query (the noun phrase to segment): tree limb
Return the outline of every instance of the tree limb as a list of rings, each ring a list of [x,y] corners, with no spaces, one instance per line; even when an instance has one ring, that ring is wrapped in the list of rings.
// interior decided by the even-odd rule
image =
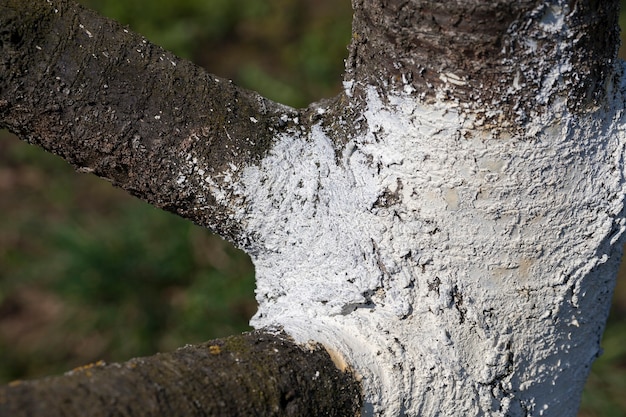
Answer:
[[[278,133],[292,128],[296,112],[234,85],[229,81],[211,75],[190,62],[182,60],[111,20],[102,17],[70,0],[1,0],[0,6],[0,127],[7,128],[21,138],[59,155],[83,172],[94,173],[156,206],[176,213],[233,240],[238,240],[238,225],[231,220],[231,214],[239,209],[232,200],[226,203],[200,184],[207,181],[216,189],[225,181],[223,173],[233,166],[248,164],[262,157]],[[186,168],[192,158],[201,158],[205,166],[190,173]]]
[[[338,370],[326,351],[318,345],[304,347],[297,345],[284,334],[254,332],[247,334],[185,347],[170,353],[134,359],[122,364],[110,364],[96,363],[78,368],[61,377],[54,377],[28,382],[17,381],[7,386],[0,387],[0,417],[69,417],[130,416],[137,417],[160,416],[344,416],[351,417],[360,415],[360,389],[352,374]]]
[[[0,0],[3,79],[0,84],[0,119],[18,135],[58,153],[79,167],[106,177],[156,205],[188,217],[248,246],[256,267],[259,310],[252,322],[258,329],[279,326],[300,342],[315,340],[335,349],[363,376],[364,409],[378,415],[533,415],[547,412],[561,416],[574,415],[589,364],[596,356],[626,224],[624,165],[624,68],[615,62],[616,2],[512,1],[354,1],[355,23],[344,93],[334,101],[298,113],[269,102],[208,75],[68,2]],[[104,31],[115,41],[112,48],[99,41]]]
[[[566,96],[571,110],[581,113],[602,104],[607,81],[612,76],[619,37],[617,24],[619,1],[576,2],[567,7],[566,29],[557,33],[554,25],[559,23],[558,16],[565,8],[561,2],[537,0],[498,0],[494,1],[470,0],[445,2],[428,0],[390,1],[354,0],[353,34],[346,74],[347,80],[366,85],[376,85],[383,91],[390,87],[406,91],[427,101],[444,100],[457,103],[502,126],[504,119],[511,125],[526,122],[550,106],[554,101],[544,102],[541,95],[523,93],[539,89],[553,77],[555,68],[561,68],[558,96]],[[576,38],[569,35],[583,32],[585,36]],[[570,66],[560,66],[566,60]],[[555,93],[550,99],[558,100]]]

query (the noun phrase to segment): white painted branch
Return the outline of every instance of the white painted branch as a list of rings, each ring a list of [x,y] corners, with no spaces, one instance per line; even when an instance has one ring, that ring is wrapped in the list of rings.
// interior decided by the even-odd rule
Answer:
[[[345,93],[333,102],[300,112],[270,102],[198,71],[108,21],[94,20],[100,34],[118,33],[120,51],[131,50],[133,61],[104,52],[78,19],[54,20],[43,18],[58,6],[38,1],[37,12],[20,13],[18,0],[7,7],[6,66],[30,51],[55,75],[54,80],[15,70],[1,85],[0,112],[4,123],[80,166],[106,176],[149,201],[214,228],[247,248],[256,264],[259,310],[252,323],[259,328],[281,327],[298,340],[323,342],[342,366],[350,366],[362,376],[366,403],[364,414],[391,416],[574,416],[590,364],[598,354],[624,230],[624,167],[626,78],[623,69],[613,62],[611,47],[588,32],[600,28],[612,7],[557,0],[546,2],[457,2],[411,1],[385,8],[378,2],[354,1],[356,22]],[[107,79],[107,99],[94,87],[78,104],[64,93],[64,85],[99,85]],[[158,89],[133,81],[146,68],[153,68],[171,87]],[[16,16],[32,18],[31,26],[52,28],[24,42]],[[57,10],[86,18],[92,14],[65,0]],[[195,77],[200,86],[177,90],[182,75]],[[75,43],[67,40],[80,40],[77,54],[57,54],[57,48]],[[459,42],[453,11],[466,17]],[[464,54],[474,40],[480,51],[466,64]],[[114,114],[136,114],[137,126]],[[411,10],[428,3],[432,16]],[[412,24],[430,25],[419,34]],[[72,62],[87,68],[69,72]],[[447,44],[446,57],[434,61]],[[499,17],[495,31],[489,16]],[[423,55],[411,49],[425,44]],[[184,107],[189,115],[177,121]],[[517,5],[520,13],[506,13]]]
[[[94,87],[78,106],[37,72],[12,71],[0,98],[3,123],[27,134],[28,139],[61,153],[76,164],[111,178],[151,202],[213,227],[248,249],[256,266],[259,310],[252,323],[259,328],[281,327],[298,340],[323,342],[342,366],[350,366],[362,376],[366,403],[364,414],[388,416],[574,416],[590,363],[598,354],[624,228],[624,172],[626,77],[600,35],[584,37],[604,23],[613,8],[601,3],[552,1],[442,2],[374,2],[354,1],[356,21],[345,92],[336,101],[300,112],[267,101],[208,75],[155,49],[107,67],[94,60],[100,47],[74,18],[64,25],[51,24],[52,2],[37,2],[38,13],[21,13],[16,0],[7,9],[6,66],[29,49],[39,51],[63,77],[72,61],[91,69],[72,72],[71,85],[99,85],[101,79],[123,80],[104,102]],[[136,82],[136,68],[154,68],[171,86],[157,90]],[[100,22],[100,33],[118,33],[120,52],[143,41],[109,22]],[[51,27],[25,43],[14,17],[33,16],[32,26]],[[57,59],[58,39],[80,39],[80,53],[70,60]],[[178,92],[178,73],[198,79],[200,87]],[[111,114],[113,135],[101,138],[101,114]],[[90,13],[65,0],[58,10],[86,17]],[[108,102],[118,105],[127,97],[142,99],[113,112]],[[474,41],[480,48],[466,65],[464,53]],[[433,7],[422,15],[412,12],[424,3]],[[467,19],[464,23],[448,17],[456,10]],[[127,128],[126,116],[139,121],[136,128]],[[192,116],[176,119],[182,107]],[[443,48],[447,56],[431,63]],[[498,17],[496,29],[491,27],[489,17]]]

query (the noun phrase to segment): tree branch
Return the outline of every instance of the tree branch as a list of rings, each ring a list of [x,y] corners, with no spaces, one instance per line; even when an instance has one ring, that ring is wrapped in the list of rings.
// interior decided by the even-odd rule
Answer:
[[[195,220],[247,245],[256,268],[259,309],[252,323],[258,328],[281,327],[299,342],[314,340],[336,349],[363,376],[364,408],[378,415],[527,415],[547,412],[561,416],[573,415],[589,365],[597,351],[626,223],[624,165],[624,68],[615,63],[615,2],[500,1],[354,0],[355,22],[345,93],[333,101],[296,113],[208,75],[68,1],[0,0],[1,49],[0,119],[18,135],[58,153],[85,170],[102,175],[152,203]],[[101,41],[104,32],[114,43]]]
[[[7,128],[21,138],[59,155],[83,172],[92,172],[156,206],[176,213],[236,241],[239,229],[231,214],[241,208],[219,191],[232,167],[248,164],[262,157],[277,134],[293,127],[296,112],[236,86],[229,81],[211,75],[190,62],[180,59],[111,20],[102,17],[70,0],[1,0],[0,8],[0,127]],[[192,162],[202,159],[202,168]]]
[[[160,416],[355,416],[360,415],[360,387],[352,375],[337,369],[327,352],[318,345],[305,347],[294,344],[286,335],[254,332],[248,334],[181,348],[171,353],[136,359],[120,364],[93,364],[78,368],[61,377],[54,377],[28,382],[18,381],[0,388],[0,417],[69,417],[130,416],[137,417]]]
[[[472,0],[443,2],[432,0],[388,1],[353,0],[355,12],[350,57],[347,64],[346,80],[357,84],[378,86],[381,91],[392,89],[409,92],[425,101],[443,100],[455,103],[501,125],[504,120],[513,125],[526,122],[560,99],[566,101],[570,110],[581,112],[600,106],[605,98],[606,84],[611,78],[619,41],[618,16],[619,1],[575,2],[566,7],[561,2],[530,0],[515,1],[503,0],[492,1]],[[529,91],[539,91],[548,83],[554,83],[555,94],[550,94],[550,100],[539,94],[523,94]],[[558,67],[560,79],[554,79]],[[558,17],[566,8],[565,18]]]

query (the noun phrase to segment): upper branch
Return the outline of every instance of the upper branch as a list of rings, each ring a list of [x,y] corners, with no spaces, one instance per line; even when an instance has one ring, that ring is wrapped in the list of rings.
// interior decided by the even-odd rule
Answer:
[[[455,1],[417,0],[402,1],[352,0],[355,11],[350,58],[347,63],[346,80],[355,84],[379,86],[381,90],[398,89],[427,101],[442,100],[458,103],[461,109],[470,109],[500,124],[524,122],[559,103],[564,103],[569,110],[579,113],[596,107],[604,101],[608,83],[612,81],[619,40],[618,17],[619,1],[505,0],[490,1],[474,0]]]
[[[233,167],[249,164],[263,156],[277,133],[290,128],[296,112],[209,74],[193,64],[180,59],[115,22],[102,17],[70,0],[0,0],[0,127],[7,128],[22,138],[61,156],[82,171],[95,173],[154,205],[176,213],[215,230],[223,236],[237,240],[239,228],[232,219],[233,203],[214,191],[229,178],[226,172]]]

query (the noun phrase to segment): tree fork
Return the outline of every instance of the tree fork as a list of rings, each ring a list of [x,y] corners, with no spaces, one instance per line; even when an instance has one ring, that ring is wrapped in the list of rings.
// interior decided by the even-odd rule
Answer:
[[[598,351],[626,226],[625,114],[626,86],[623,64],[616,62],[616,1],[498,1],[354,0],[355,21],[343,91],[337,98],[296,112],[214,78],[65,0],[0,0],[0,69],[0,122],[23,138],[62,155],[84,171],[97,173],[152,203],[207,225],[247,249],[256,267],[258,311],[251,323],[257,328],[280,328],[301,344],[313,340],[340,354],[361,377],[364,416],[479,416],[574,415],[590,365]],[[97,33],[111,33],[111,48]]]

